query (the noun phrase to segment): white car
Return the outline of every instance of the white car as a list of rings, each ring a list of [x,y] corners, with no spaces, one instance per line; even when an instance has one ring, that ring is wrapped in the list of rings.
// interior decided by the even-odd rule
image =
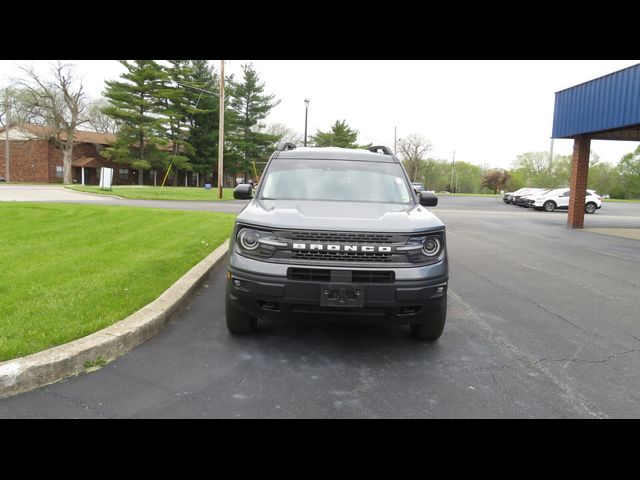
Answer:
[[[538,210],[543,210],[549,212],[559,209],[569,209],[570,189],[566,188],[562,188],[549,191],[543,195],[538,196],[532,199],[531,206]],[[591,214],[595,213],[596,210],[601,208],[602,204],[602,200],[599,194],[593,190],[586,190],[585,203],[585,212]]]

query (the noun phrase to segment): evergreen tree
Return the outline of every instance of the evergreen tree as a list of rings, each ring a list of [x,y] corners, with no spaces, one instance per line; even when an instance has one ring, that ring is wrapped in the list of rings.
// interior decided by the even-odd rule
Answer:
[[[174,186],[178,181],[178,172],[181,168],[185,173],[193,169],[188,154],[191,148],[188,142],[189,128],[189,118],[195,111],[196,98],[198,94],[194,88],[190,88],[184,85],[191,85],[191,68],[188,60],[168,60],[169,65],[165,70],[168,82],[163,82],[163,86],[158,92],[158,108],[167,118],[164,132],[164,136],[171,146],[171,155],[165,159],[164,169],[167,170],[171,167],[174,173]]]
[[[231,81],[229,90],[230,96],[230,107],[236,116],[231,123],[230,128],[225,128],[229,133],[228,138],[234,147],[225,163],[229,166],[230,170],[236,172],[252,172],[252,162],[266,160],[270,154],[270,150],[278,137],[264,132],[265,125],[260,123],[279,102],[274,95],[266,95],[264,91],[265,83],[260,81],[259,76],[252,64],[242,65],[243,73],[243,78],[241,82]]]
[[[159,167],[163,165],[166,154],[158,148],[163,142],[163,125],[167,118],[159,109],[160,98],[159,92],[162,88],[162,82],[167,82],[168,78],[161,65],[152,60],[136,60],[132,62],[121,60],[120,63],[128,70],[120,76],[124,81],[106,81],[106,88],[104,95],[111,104],[102,111],[119,123],[118,139],[116,143],[105,149],[104,153],[106,157],[118,162],[130,164],[138,170],[138,184],[143,185],[143,171],[149,169],[153,166]]]
[[[192,100],[192,111],[188,117],[189,127],[188,141],[191,147],[187,154],[193,170],[203,175],[211,173],[212,177],[217,174],[218,141],[219,133],[219,77],[212,66],[205,60],[192,60],[190,64],[191,70],[188,84],[201,89],[200,91],[192,89],[195,94]],[[225,112],[225,124],[226,122],[227,112]],[[205,90],[211,93],[201,91]]]
[[[356,148],[360,148],[357,142],[358,131],[350,128],[347,124],[345,120],[341,121],[337,121],[330,127],[331,131],[325,132],[318,129],[316,134],[310,137],[312,143],[317,147],[329,147]]]

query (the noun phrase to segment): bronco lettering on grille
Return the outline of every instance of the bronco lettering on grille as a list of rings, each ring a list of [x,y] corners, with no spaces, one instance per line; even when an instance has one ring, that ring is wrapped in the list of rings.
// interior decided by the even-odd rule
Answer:
[[[352,245],[328,244],[306,243],[292,243],[292,250],[329,251],[359,252],[380,253],[384,253],[382,252],[391,253],[391,246]]]

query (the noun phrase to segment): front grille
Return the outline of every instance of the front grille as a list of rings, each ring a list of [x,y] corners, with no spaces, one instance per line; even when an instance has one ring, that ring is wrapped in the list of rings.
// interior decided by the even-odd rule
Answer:
[[[352,283],[394,283],[394,272],[390,271],[352,271]]]
[[[319,281],[326,282],[330,281],[331,274],[331,270],[314,269],[294,268],[290,268],[288,274],[288,278],[292,280],[311,281]]]
[[[391,253],[354,252],[328,251],[294,251],[290,254],[292,259],[310,260],[333,261],[360,262],[392,262]]]
[[[300,304],[293,304],[291,308],[291,313],[321,314],[325,316],[328,315],[371,316],[387,316],[389,312],[385,307],[359,307],[355,308],[351,307],[323,307],[318,305]]]
[[[349,273],[351,276],[351,282],[356,284],[387,283],[393,283],[395,278],[393,271],[363,271],[358,270],[350,271],[341,270],[336,272],[340,274],[340,281],[349,281]],[[295,268],[289,268],[288,273],[288,278],[292,280],[304,281],[331,282],[331,270],[325,269]]]
[[[403,251],[397,252],[396,247],[405,246],[411,236],[423,235],[427,233],[413,234],[399,233],[360,232],[309,230],[288,230],[282,229],[274,232],[280,242],[287,243],[287,248],[278,248],[268,261],[309,265],[330,269],[334,265],[370,268],[376,266],[384,267],[395,266],[414,265]],[[388,247],[391,251],[385,252],[375,251],[371,252],[363,251],[359,247],[357,251],[345,250],[344,246]],[[340,250],[314,249],[309,248],[311,244],[326,245],[337,245],[341,246]],[[293,243],[299,243],[306,244],[307,248],[293,249]]]
[[[335,242],[352,243],[381,244],[386,244],[393,243],[394,235],[390,234],[361,233],[341,232],[328,232],[306,231],[292,231],[289,238],[298,241],[337,243]]]

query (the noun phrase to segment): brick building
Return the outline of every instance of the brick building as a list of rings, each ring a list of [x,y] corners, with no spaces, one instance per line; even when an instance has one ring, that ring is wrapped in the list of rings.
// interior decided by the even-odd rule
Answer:
[[[9,181],[16,182],[61,183],[63,178],[63,155],[53,138],[53,131],[47,127],[29,124],[19,124],[9,128],[9,138],[10,148]],[[74,147],[72,159],[72,177],[74,184],[99,185],[100,167],[114,168],[113,185],[129,185],[138,184],[138,170],[126,164],[112,162],[101,155],[104,148],[116,141],[116,135],[76,130],[77,143]],[[202,181],[210,181],[211,174],[206,180],[193,172],[177,172],[177,179],[173,170],[168,177],[168,184],[199,186]],[[165,172],[157,170],[143,171],[143,183],[147,185],[161,185]],[[0,178],[6,178],[5,142],[6,128],[0,128]]]

